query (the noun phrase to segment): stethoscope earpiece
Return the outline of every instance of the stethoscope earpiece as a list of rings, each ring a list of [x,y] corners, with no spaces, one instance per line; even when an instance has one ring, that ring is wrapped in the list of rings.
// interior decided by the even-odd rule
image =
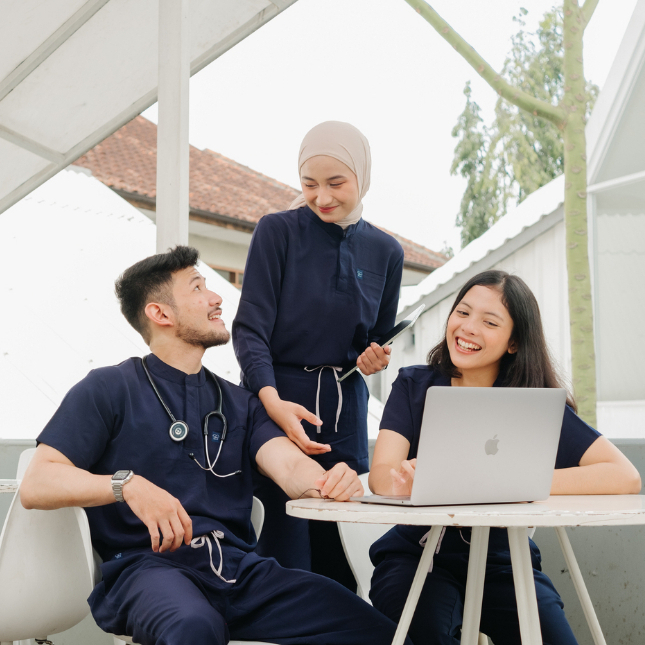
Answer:
[[[215,472],[214,468],[219,458],[222,448],[222,446],[227,434],[227,421],[222,411],[223,399],[221,387],[215,376],[206,368],[204,368],[215,384],[218,394],[218,408],[205,416],[203,429],[204,443],[207,467],[202,466],[193,453],[189,453],[189,457],[203,470],[209,471],[215,476],[219,478],[224,478],[238,474],[242,472],[241,469],[225,475],[221,475]],[[149,381],[157,397],[169,416],[172,422],[169,431],[170,438],[177,443],[185,440],[189,432],[189,425],[184,421],[176,419],[162,397],[156,386],[148,369],[147,364],[146,357],[142,357],[142,364]],[[221,420],[223,425],[219,447],[215,460],[211,464],[208,447],[208,421],[211,416],[215,416]]]

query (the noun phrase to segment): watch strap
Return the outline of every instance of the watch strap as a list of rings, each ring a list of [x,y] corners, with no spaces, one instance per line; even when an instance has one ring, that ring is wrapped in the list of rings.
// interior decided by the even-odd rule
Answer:
[[[113,475],[111,483],[113,493],[117,502],[124,502],[123,492],[123,488],[125,484],[129,482],[134,476],[134,472],[130,470],[125,478],[121,479],[115,479]]]

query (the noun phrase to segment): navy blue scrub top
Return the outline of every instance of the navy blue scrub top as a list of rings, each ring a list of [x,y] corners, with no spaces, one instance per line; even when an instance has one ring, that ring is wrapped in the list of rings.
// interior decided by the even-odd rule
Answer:
[[[242,369],[242,383],[256,394],[265,386],[276,387],[273,364],[297,367],[331,365],[346,368],[354,366],[358,357],[368,346],[392,328],[395,322],[404,259],[403,250],[395,239],[362,219],[344,230],[336,224],[324,222],[306,206],[296,210],[266,215],[258,223],[250,245],[240,302],[232,330],[234,350]]]
[[[411,443],[407,459],[414,459],[417,455],[418,445],[427,389],[433,386],[451,386],[450,379],[435,368],[425,365],[402,368],[393,384],[391,392],[384,409],[379,429],[386,429],[399,433]],[[566,405],[564,414],[555,467],[559,469],[578,466],[583,455],[600,434],[576,415],[570,407]],[[397,526],[374,544],[370,553],[373,559],[380,560],[387,552],[409,550],[406,546],[411,546],[415,554],[420,548],[417,542],[429,528]],[[500,386],[498,381],[494,386]]]
[[[130,469],[177,497],[192,520],[194,537],[216,530],[224,531],[224,541],[247,552],[255,548],[256,538],[250,521],[253,490],[251,478],[257,452],[266,441],[285,435],[270,419],[258,399],[246,390],[218,378],[223,396],[223,412],[228,422],[228,433],[214,471],[222,475],[240,469],[243,473],[222,479],[200,469],[188,455],[192,452],[202,465],[206,463],[202,429],[205,416],[218,407],[217,389],[202,367],[200,373],[189,375],[166,364],[151,353],[146,361],[156,385],[175,418],[185,420],[191,429],[184,442],[174,442],[169,435],[171,421],[151,387],[139,358],[131,358],[118,365],[96,369],[71,389],[50,421],[39,436],[37,441],[57,449],[76,466],[94,474],[111,475],[122,469]],[[104,561],[132,549],[151,550],[150,536],[147,528],[134,514],[125,502],[87,508],[93,544]],[[209,421],[209,450],[212,461],[217,453],[222,429],[221,420],[212,417]]]

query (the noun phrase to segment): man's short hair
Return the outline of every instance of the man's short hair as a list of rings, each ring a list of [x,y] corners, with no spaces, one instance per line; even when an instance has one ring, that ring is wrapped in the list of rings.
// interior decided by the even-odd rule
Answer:
[[[151,338],[149,321],[145,313],[145,307],[151,302],[159,302],[170,305],[173,309],[175,304],[172,294],[172,274],[187,268],[196,266],[199,256],[198,250],[192,247],[179,245],[165,253],[157,254],[138,262],[125,270],[115,283],[115,293],[120,302],[121,311],[126,319],[135,330],[140,333],[146,343],[149,344]]]

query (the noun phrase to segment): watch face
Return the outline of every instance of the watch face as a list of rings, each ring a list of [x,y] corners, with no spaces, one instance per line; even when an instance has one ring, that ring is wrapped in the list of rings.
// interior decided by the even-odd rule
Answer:
[[[113,475],[112,479],[116,481],[122,481],[126,479],[131,471],[129,470],[119,470]]]

